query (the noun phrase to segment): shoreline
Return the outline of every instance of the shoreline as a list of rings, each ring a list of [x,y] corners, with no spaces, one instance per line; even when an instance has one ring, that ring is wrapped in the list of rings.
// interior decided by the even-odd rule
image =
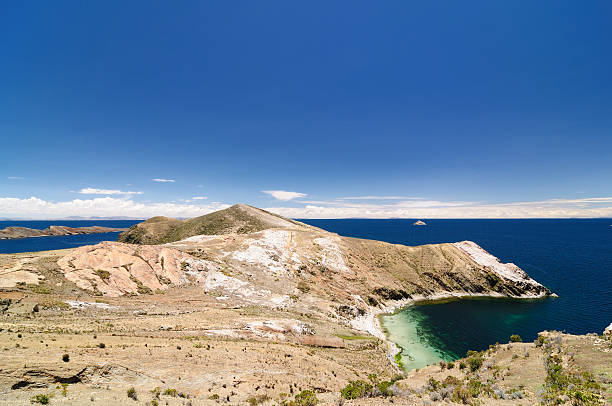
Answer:
[[[500,294],[495,292],[483,293],[453,292],[442,292],[430,295],[416,295],[411,298],[392,301],[388,304],[382,307],[373,307],[366,303],[369,310],[367,313],[354,319],[349,322],[350,326],[358,330],[366,332],[377,338],[387,343],[388,349],[387,357],[392,364],[399,370],[403,372],[408,372],[399,366],[395,358],[397,354],[402,353],[402,347],[390,340],[388,331],[384,326],[381,318],[385,316],[390,316],[418,303],[431,302],[442,302],[450,300],[457,300],[475,298],[531,300],[539,300],[551,297],[558,297],[555,293],[549,294],[543,293],[538,295],[528,294],[517,296],[511,296]],[[355,295],[355,298],[365,302],[361,297]]]

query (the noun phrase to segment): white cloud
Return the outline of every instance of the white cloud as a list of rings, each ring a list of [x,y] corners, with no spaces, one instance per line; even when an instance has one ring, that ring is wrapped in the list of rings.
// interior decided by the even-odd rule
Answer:
[[[205,196],[196,196],[191,198],[193,199],[191,200],[205,200],[208,198]]]
[[[90,199],[77,199],[61,202],[53,202],[34,197],[23,199],[6,197],[0,199],[0,211],[3,217],[43,219],[60,218],[72,216],[99,216],[103,217],[122,216],[138,218],[145,218],[162,215],[172,217],[194,217],[229,207],[229,205],[221,203],[213,203],[205,205],[171,203],[137,202],[132,200],[112,197],[101,197]]]
[[[12,180],[23,180],[26,178],[19,176],[7,176],[7,179]]]
[[[270,195],[275,198],[275,199],[283,201],[288,201],[293,199],[307,196],[307,194],[302,193],[285,191],[281,190],[266,190],[262,191],[262,192]]]
[[[155,178],[151,180],[155,181],[153,182],[168,183],[173,183],[176,181],[173,179],[167,179],[159,178]]]
[[[273,207],[266,210],[291,218],[429,218],[583,218],[612,217],[612,197],[596,197],[580,199],[553,199],[541,201],[489,204],[478,202],[447,202],[431,200],[402,201],[391,204],[369,204],[349,203],[342,205],[335,201],[309,204],[304,207]]]
[[[106,189],[93,188],[89,187],[90,188],[84,188],[76,193],[84,194],[105,195],[140,195],[144,193],[140,191],[126,191]]]
[[[418,200],[422,198],[409,197],[401,196],[353,196],[349,197],[342,197],[337,200],[414,200]]]
[[[330,205],[325,202],[317,204],[308,204],[303,207],[274,207],[265,209],[287,217],[298,218],[421,218],[425,219],[436,218],[565,218],[612,217],[612,197],[593,197],[581,199],[553,199],[540,201],[487,204],[476,202],[462,202],[427,200],[394,202],[390,204],[364,204],[347,202],[347,205]],[[183,202],[162,203],[158,202],[138,202],[120,197],[107,196],[88,199],[77,199],[60,202],[53,202],[34,197],[24,199],[5,197],[0,199],[0,212],[3,217],[44,219],[74,216],[93,216],[110,217],[119,215],[137,218],[145,218],[161,215],[172,217],[193,217],[229,207],[227,203],[213,202],[203,205],[195,203]]]

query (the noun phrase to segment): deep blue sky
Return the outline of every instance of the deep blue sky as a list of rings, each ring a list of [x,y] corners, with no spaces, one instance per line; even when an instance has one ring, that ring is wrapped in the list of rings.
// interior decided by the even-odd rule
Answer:
[[[141,195],[112,195],[137,202],[173,202],[205,195],[208,202],[245,202],[265,207],[303,207],[310,200],[322,207],[335,199],[351,196],[408,196],[443,202],[502,203],[612,196],[612,4],[608,1],[472,1],[468,2],[364,1],[268,1],[162,2],[148,1],[21,1],[0,3],[0,130],[2,150],[0,165],[0,198],[37,198],[53,203],[104,196],[74,193],[86,187],[137,192]],[[276,200],[262,190],[285,190],[309,195],[286,202]],[[19,214],[0,205],[0,216]],[[153,178],[173,179],[175,183],[152,182]]]

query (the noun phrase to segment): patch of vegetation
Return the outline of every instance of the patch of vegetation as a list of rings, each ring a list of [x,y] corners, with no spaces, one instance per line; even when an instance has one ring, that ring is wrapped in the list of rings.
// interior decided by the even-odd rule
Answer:
[[[30,398],[30,402],[34,404],[49,404],[51,396],[46,394],[39,394],[35,395]]]
[[[304,390],[295,396],[294,400],[290,402],[288,406],[313,406],[317,405],[319,401],[314,392],[310,390]]]
[[[270,399],[268,395],[262,394],[264,395],[258,395],[249,397],[247,400],[250,406],[256,406],[265,402]]]
[[[356,399],[368,396],[371,392],[373,388],[372,385],[362,380],[358,380],[354,381],[350,381],[341,391],[342,398],[349,400]]]
[[[484,360],[483,357],[482,353],[480,353],[476,351],[471,351],[471,350],[467,352],[467,363],[470,367],[470,371],[473,372],[477,371],[482,365]],[[460,364],[460,368],[463,369],[461,366]]]
[[[519,334],[514,334],[510,336],[510,342],[521,342],[523,341]]]
[[[105,270],[98,269],[93,272],[98,276],[98,277],[104,281],[107,281],[110,277],[111,276],[110,272]]]
[[[70,357],[69,354],[63,354],[62,356],[62,360],[65,362],[69,362],[70,361]]]
[[[152,289],[146,286],[138,279],[132,275],[130,275],[130,280],[136,284],[137,286],[137,293],[142,294],[151,294],[153,293]]]
[[[127,397],[135,401],[139,400],[138,399],[137,393],[134,387],[132,387],[127,390]]]
[[[549,355],[546,360],[546,368],[547,372],[546,381],[546,392],[544,395],[544,401],[553,404],[558,404],[564,395],[572,400],[572,404],[581,405],[598,405],[602,404],[603,399],[600,393],[601,387],[596,381],[593,375],[587,372],[573,371],[563,367],[561,357],[557,354],[553,355]]]
[[[178,392],[176,389],[172,388],[168,388],[162,393],[166,396],[177,397]]]
[[[27,285],[28,289],[32,292],[38,294],[50,294],[52,293],[52,289],[50,287],[42,285],[30,284],[31,285]]]
[[[396,353],[394,357],[394,359],[397,365],[400,369],[402,369],[404,368],[404,364],[402,360],[401,351],[397,353]]]
[[[216,393],[211,395],[208,398],[208,399],[213,400],[217,400],[219,399],[219,395]]]
[[[300,280],[297,284],[297,289],[301,291],[303,293],[308,293],[310,290],[310,286],[304,281]]]
[[[105,343],[99,343],[98,346],[99,348],[104,349],[106,347]]]

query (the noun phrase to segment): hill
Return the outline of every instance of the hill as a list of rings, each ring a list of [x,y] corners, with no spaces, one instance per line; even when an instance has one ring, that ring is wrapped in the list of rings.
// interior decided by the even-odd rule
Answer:
[[[181,220],[165,217],[154,217],[136,225],[120,235],[118,241],[135,244],[157,244],[173,242],[197,235],[210,235],[243,234],[260,231],[271,228],[283,228],[310,227],[306,225],[245,204],[237,204],[225,209],[198,217],[185,220]]]

